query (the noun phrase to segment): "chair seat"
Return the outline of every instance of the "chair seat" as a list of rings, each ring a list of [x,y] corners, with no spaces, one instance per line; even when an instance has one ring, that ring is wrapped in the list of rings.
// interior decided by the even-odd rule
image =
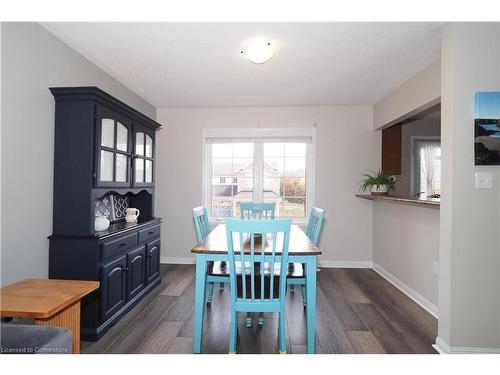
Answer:
[[[207,274],[211,276],[222,276],[229,277],[229,266],[227,262],[221,261],[216,261],[212,262],[209,262],[207,269]],[[302,263],[290,263],[288,267],[287,274],[287,278],[303,278],[305,277]],[[269,263],[265,263],[264,274],[266,276],[271,276],[270,267]],[[236,262],[236,274],[241,276],[242,272],[241,262]],[[279,277],[280,273],[280,264],[276,262],[274,269],[274,275]],[[245,262],[245,274],[249,275],[251,274],[249,262]],[[255,271],[259,275],[261,274],[257,272],[258,270],[258,266]]]

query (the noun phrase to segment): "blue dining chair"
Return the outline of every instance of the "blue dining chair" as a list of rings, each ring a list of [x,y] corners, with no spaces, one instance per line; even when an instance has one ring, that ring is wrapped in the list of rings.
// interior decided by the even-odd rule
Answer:
[[[290,292],[293,294],[295,291],[295,285],[301,285],[302,295],[303,301],[303,305],[306,306],[306,287],[305,289],[306,281],[304,271],[305,267],[304,264],[296,263],[289,265],[289,275],[297,275],[295,276],[290,276],[287,280],[287,284],[290,285]],[[324,216],[324,209],[313,207],[311,211],[306,232],[307,236],[314,245],[317,246]]]
[[[231,312],[229,353],[236,353],[237,329],[238,320],[236,315],[240,312],[275,312],[279,314],[278,330],[279,352],[286,353],[286,332],[285,299],[288,262],[288,253],[291,219],[263,220],[241,220],[230,218],[225,219],[229,265],[231,297]],[[276,254],[281,251],[281,258]],[[239,268],[241,272],[235,272]]]
[[[245,202],[241,202],[240,207],[241,219],[270,219],[274,220],[275,216],[275,203],[263,203]]]
[[[195,226],[197,239],[198,243],[204,241],[206,237],[207,237],[211,230],[208,219],[207,211],[205,207],[201,206],[192,209]],[[213,296],[214,286],[214,282],[219,282],[220,287],[220,291],[224,291],[224,284],[229,282],[229,276],[224,274],[217,275],[213,275],[207,274],[207,299],[206,303],[211,304]],[[216,267],[223,268],[224,266],[221,261],[217,263]],[[214,266],[213,262],[208,266],[213,268]]]
[[[260,219],[265,220],[267,219],[274,220],[275,216],[275,203],[266,203],[244,202],[240,202],[240,211],[241,219]],[[252,318],[249,312],[246,319],[246,327],[252,327]],[[261,312],[258,319],[258,324],[261,328],[264,323],[264,317]]]

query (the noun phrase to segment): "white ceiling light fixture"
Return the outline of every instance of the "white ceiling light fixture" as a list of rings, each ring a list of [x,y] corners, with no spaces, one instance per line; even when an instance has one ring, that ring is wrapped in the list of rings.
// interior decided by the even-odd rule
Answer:
[[[249,61],[256,64],[260,64],[264,63],[268,61],[273,57],[274,53],[274,49],[271,41],[263,38],[259,38],[253,39],[245,43],[241,52]]]

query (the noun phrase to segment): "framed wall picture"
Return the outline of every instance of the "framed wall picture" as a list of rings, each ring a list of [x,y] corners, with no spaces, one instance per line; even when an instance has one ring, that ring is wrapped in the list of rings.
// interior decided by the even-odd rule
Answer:
[[[474,105],[475,109],[474,138],[474,149],[475,165],[500,165],[500,92],[479,92],[475,94],[475,101]]]

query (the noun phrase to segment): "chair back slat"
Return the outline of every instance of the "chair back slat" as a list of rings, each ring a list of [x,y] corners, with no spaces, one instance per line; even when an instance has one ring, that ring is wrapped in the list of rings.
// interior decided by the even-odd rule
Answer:
[[[231,296],[234,300],[239,298],[242,302],[249,303],[264,302],[278,299],[284,296],[286,285],[286,273],[288,261],[288,253],[291,219],[263,220],[243,220],[231,218],[225,219],[230,274]],[[235,273],[241,263],[241,275]],[[275,271],[275,267],[280,267],[279,277]],[[238,289],[241,285],[241,293],[238,297]],[[260,289],[260,297],[255,293]],[[238,239],[238,245],[234,242]],[[255,284],[260,281],[260,285]]]
[[[307,227],[306,234],[313,244],[317,246],[324,216],[324,209],[313,207],[311,210],[311,212]]]
[[[254,219],[269,219],[274,220],[275,216],[275,203],[264,203],[244,202],[240,202],[240,209],[241,219],[247,219],[245,220]]]
[[[193,217],[195,225],[197,240],[198,242],[202,242],[207,237],[211,230],[210,227],[206,208],[202,206],[198,206],[200,207],[193,208],[192,213],[193,211]]]

